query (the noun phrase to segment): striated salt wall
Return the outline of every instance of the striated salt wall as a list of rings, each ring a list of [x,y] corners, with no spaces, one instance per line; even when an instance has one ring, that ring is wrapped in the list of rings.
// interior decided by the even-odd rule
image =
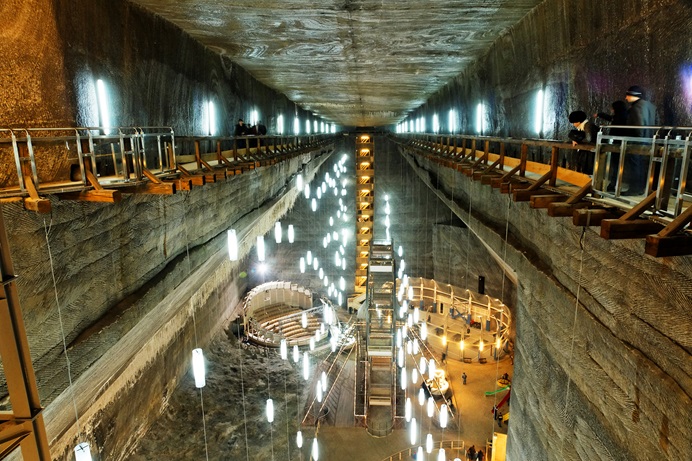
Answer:
[[[597,458],[617,460],[686,459],[692,451],[692,440],[688,423],[692,415],[692,320],[690,316],[692,276],[692,257],[654,258],[644,255],[644,240],[604,240],[599,235],[599,228],[574,227],[570,218],[550,218],[544,210],[530,208],[528,203],[508,203],[511,199],[497,190],[423,158],[408,156],[409,161],[422,177],[435,176],[440,180],[432,185],[470,229],[498,254],[505,255],[505,262],[518,274],[517,305],[512,308],[516,335],[508,450],[507,460],[580,460]],[[448,257],[445,250],[437,256],[443,263]],[[469,219],[468,199],[473,200]],[[451,204],[452,189],[455,203]]]

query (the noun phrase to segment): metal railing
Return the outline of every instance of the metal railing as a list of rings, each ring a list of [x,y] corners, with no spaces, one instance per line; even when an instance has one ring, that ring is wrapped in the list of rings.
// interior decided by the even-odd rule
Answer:
[[[621,135],[632,128],[624,126],[605,126],[600,131],[597,140],[593,187],[600,195],[633,204],[640,202],[640,196],[647,196],[655,191],[656,197],[654,208],[656,212],[671,217],[679,216],[683,210],[685,201],[692,202],[692,187],[687,186],[687,179],[691,165],[690,160],[692,153],[692,127],[636,127],[639,129],[653,132],[652,136],[645,138]]]
[[[465,442],[460,440],[444,440],[433,443],[433,450],[445,449],[451,451],[447,457],[457,457],[465,455]],[[383,459],[382,461],[406,461],[411,459],[416,453],[418,447],[410,447],[395,454]]]
[[[40,193],[44,194],[83,191],[91,188],[127,186],[179,176],[181,163],[197,162],[197,169],[212,168],[208,163],[215,163],[214,167],[233,167],[236,163],[275,160],[285,155],[317,148],[329,142],[334,135],[214,137],[210,136],[192,137],[177,137],[171,127],[154,127],[141,126],[112,128],[92,127],[0,128],[0,164],[7,166],[0,171],[0,198],[36,196]]]
[[[27,196],[34,190],[41,192],[79,190],[91,185],[89,179],[91,175],[104,185],[143,180],[145,168],[157,174],[175,171],[175,135],[171,127],[125,127],[106,130],[100,127],[72,127],[68,128],[42,128],[0,129],[0,159],[5,166],[11,164],[10,157],[14,160],[14,171],[7,169],[0,180],[0,197]],[[46,179],[41,178],[40,172],[46,170],[54,171],[53,165],[59,165],[62,159],[69,169],[63,176]]]

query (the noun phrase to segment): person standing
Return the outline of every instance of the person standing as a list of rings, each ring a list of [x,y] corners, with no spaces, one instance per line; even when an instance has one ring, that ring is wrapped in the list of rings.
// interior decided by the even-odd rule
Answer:
[[[654,126],[656,123],[656,109],[654,105],[645,98],[645,93],[643,88],[635,85],[628,88],[626,95],[626,100],[630,105],[627,116],[627,121],[626,125],[636,127]],[[640,195],[645,192],[646,184],[646,178],[649,160],[647,155],[628,154],[625,159],[625,165],[623,175],[623,186],[621,190],[623,195]],[[648,138],[652,136],[652,130],[644,128],[629,129],[627,135],[635,137]]]
[[[581,145],[595,145],[597,139],[599,128],[596,124],[588,120],[587,114],[582,111],[572,111],[568,117],[569,121],[576,129],[569,132],[569,138],[574,146]],[[589,175],[593,175],[594,156],[593,152],[582,150],[577,151],[576,171]]]
[[[498,427],[502,427],[503,414],[501,410],[499,410],[498,409],[497,414]]]
[[[476,458],[479,461],[484,461],[484,454],[482,450],[480,448],[477,453]]]
[[[466,385],[467,376],[465,372],[463,372],[461,376],[462,377],[463,385]]]
[[[247,128],[244,123],[244,121],[241,117],[235,127],[234,134],[235,137],[242,137],[247,135]],[[238,139],[237,142],[237,148],[246,148],[246,139]]]

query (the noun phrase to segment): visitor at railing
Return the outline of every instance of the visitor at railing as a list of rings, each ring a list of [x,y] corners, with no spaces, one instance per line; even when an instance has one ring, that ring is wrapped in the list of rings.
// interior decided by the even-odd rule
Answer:
[[[589,121],[586,113],[582,111],[574,111],[569,114],[568,120],[576,129],[571,130],[568,136],[574,146],[581,145],[595,145],[597,139],[599,128],[594,122]],[[582,150],[577,150],[577,156],[576,171],[589,175],[593,175],[594,157],[593,152]]]
[[[631,86],[626,93],[626,100],[630,105],[628,112],[627,121],[626,125],[639,127],[654,126],[656,123],[656,109],[654,105],[645,98],[645,90],[639,86]],[[623,177],[623,184],[620,192],[626,195],[640,195],[644,193],[646,185],[647,164],[646,159],[642,156],[634,155],[629,157],[629,162],[626,163],[625,168],[627,175]],[[651,130],[641,128],[629,130],[628,136],[644,138],[651,138],[653,134]]]
[[[234,134],[235,137],[242,137],[248,135],[248,127],[244,123],[244,121],[241,117],[235,127]],[[245,139],[238,139],[237,144],[238,148],[246,148],[246,143]]]

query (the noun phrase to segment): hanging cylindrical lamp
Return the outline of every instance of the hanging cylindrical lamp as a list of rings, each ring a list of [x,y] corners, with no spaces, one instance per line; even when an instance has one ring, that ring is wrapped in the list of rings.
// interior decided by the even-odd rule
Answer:
[[[405,368],[401,368],[401,389],[404,390],[407,388],[407,376],[408,376],[406,368],[404,367]]]
[[[309,345],[310,351],[314,351],[315,347],[315,338],[313,337],[311,337],[309,341]]]
[[[401,257],[403,256],[403,247],[400,245],[398,248],[398,256]]]
[[[316,397],[318,402],[321,403],[323,398],[323,392],[322,385],[321,381],[318,381],[316,387]]]
[[[419,446],[417,450],[416,459],[417,460],[423,460],[424,458],[424,450],[422,446]]]
[[[305,273],[306,266],[306,262],[304,257],[301,257],[299,262],[300,272],[301,273]]]
[[[480,340],[479,343],[479,352],[482,352],[484,348],[484,344],[482,340]]]
[[[421,356],[419,362],[420,373],[423,374],[425,374],[426,366],[427,366],[427,362],[424,356]]]
[[[420,309],[419,307],[415,307],[414,309],[413,316],[413,322],[417,324],[420,320]]]
[[[308,324],[307,312],[303,312],[301,316],[301,322],[302,328],[307,328]]]
[[[403,348],[399,348],[398,350],[397,361],[398,366],[401,368],[404,366],[404,353]]]
[[[90,451],[90,445],[86,442],[81,442],[74,448],[75,456],[76,461],[92,461],[92,457]]]
[[[303,440],[302,431],[298,430],[296,436],[296,444],[298,448],[302,448],[303,444]]]
[[[273,401],[270,397],[266,402],[266,411],[267,421],[271,424],[274,420],[274,406]]]
[[[236,231],[235,229],[229,229],[227,232],[227,242],[229,258],[232,261],[238,261],[238,243]]]
[[[274,232],[275,240],[277,244],[281,243],[282,241],[282,229],[280,221],[275,222]]]
[[[261,234],[260,236],[257,236],[257,242],[256,246],[257,248],[257,255],[258,261],[262,262],[265,261],[265,245],[264,238]]]
[[[410,441],[413,446],[416,442],[417,440],[417,434],[416,419],[414,416],[411,420],[409,429]]]
[[[201,348],[197,348],[192,350],[192,361],[195,384],[196,388],[203,388],[205,385],[205,366],[203,352]]]
[[[447,460],[445,450],[444,448],[440,448],[438,454],[437,461],[445,461]]]
[[[304,194],[306,199],[309,199],[310,197],[310,188],[309,184],[305,184],[304,189]]]
[[[313,270],[317,270],[319,266],[318,258],[316,257],[314,257],[312,262]]]
[[[427,401],[427,413],[428,417],[432,417],[434,414],[435,404],[434,406],[434,401],[433,397],[429,397]]]
[[[303,189],[303,179],[302,174],[298,174],[296,178],[296,188],[299,192],[300,191]]]
[[[419,405],[422,406],[425,404],[425,393],[422,387],[420,389],[419,387],[418,399]]]
[[[446,404],[442,404],[440,410],[440,415],[439,419],[441,428],[446,428],[448,421],[448,415],[447,406]]]
[[[319,457],[318,443],[316,438],[314,439],[313,440],[311,454],[312,457],[314,461],[318,461]]]
[[[421,339],[426,340],[427,338],[428,333],[427,330],[427,322],[423,322],[421,325],[420,331]]]
[[[311,251],[309,250],[308,249],[306,256],[306,261],[308,265],[311,265],[313,262],[313,256]]]
[[[327,375],[325,371],[322,371],[321,377],[320,382],[321,380],[322,387],[325,392],[327,391]]]
[[[414,339],[413,342],[413,354],[418,354],[420,351],[420,347],[418,342],[417,339]]]
[[[414,367],[412,370],[412,382],[415,386],[416,385],[418,381],[418,377],[419,377],[417,368]]]
[[[429,455],[432,451],[433,447],[433,441],[432,434],[430,433],[428,433],[426,437],[426,451]]]
[[[286,339],[282,338],[280,342],[280,355],[282,360],[287,360],[288,355],[287,350],[287,346]]]
[[[414,298],[414,291],[412,286],[409,286],[408,289],[408,300],[413,300]]]
[[[317,188],[316,193],[316,195],[317,199],[321,199],[322,195],[322,190],[321,188]]]
[[[315,198],[314,197],[311,201],[311,208],[313,212],[316,212],[317,208],[317,202]]]
[[[407,397],[405,405],[405,416],[406,422],[410,422],[412,414],[412,405],[410,397]]]
[[[435,374],[436,368],[436,364],[434,359],[432,357],[430,360],[429,358],[428,369],[429,379],[433,379]]]
[[[295,232],[294,227],[291,223],[288,227],[288,242],[290,243],[294,243],[295,237]]]
[[[310,369],[309,364],[309,359],[308,352],[304,352],[303,359],[303,376],[306,381],[309,379],[309,373]]]

